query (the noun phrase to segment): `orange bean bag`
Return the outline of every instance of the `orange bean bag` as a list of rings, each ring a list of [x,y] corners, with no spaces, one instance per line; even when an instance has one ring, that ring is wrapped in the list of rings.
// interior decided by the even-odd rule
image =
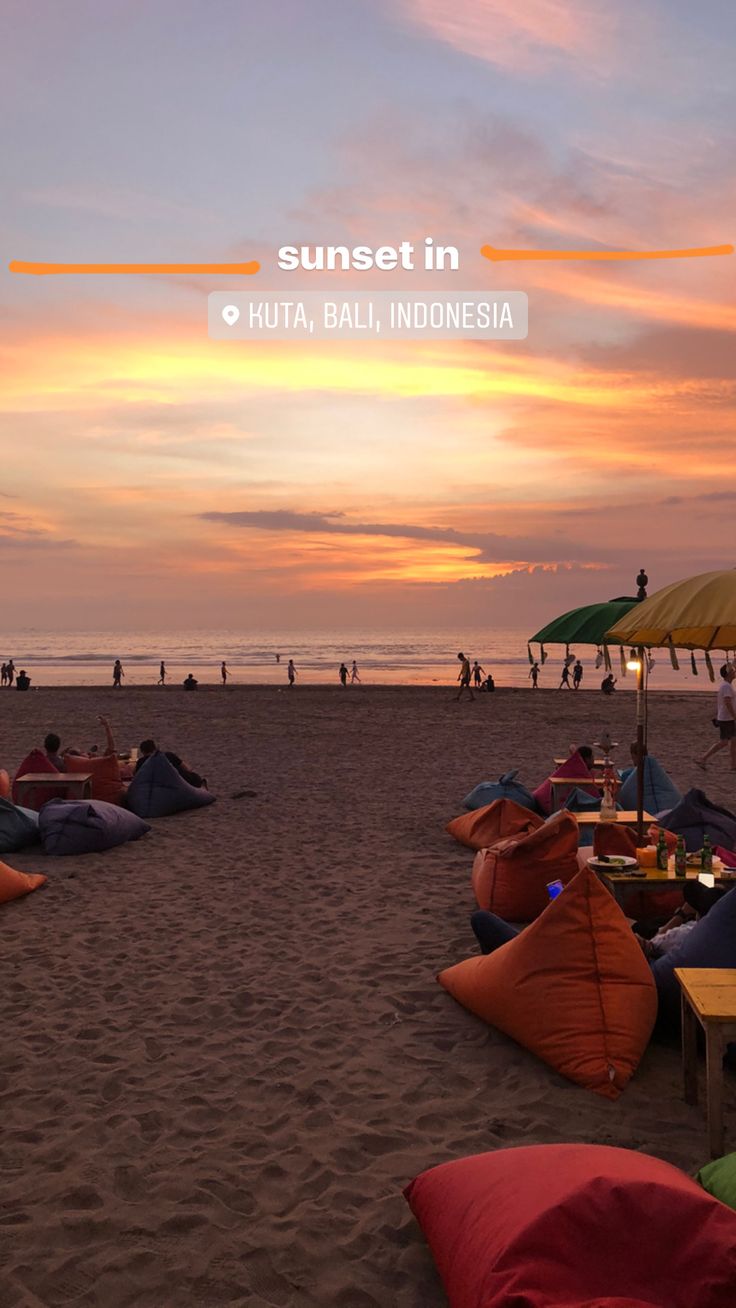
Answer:
[[[3,769],[0,769],[0,798],[9,798],[11,789],[9,775],[7,771]]]
[[[620,908],[592,871],[586,868],[550,903],[542,915],[516,937],[487,956],[472,957],[440,973],[438,980],[453,997],[483,1020],[501,1030],[572,1081],[612,1100],[617,1098],[633,1074],[649,1040],[657,1012],[657,994],[651,970]]]
[[[117,804],[122,802],[124,790],[119,763],[116,755],[86,756],[64,754],[64,763],[66,770],[71,773],[92,773],[91,798]]]
[[[617,821],[597,823],[594,828],[593,841],[593,852],[595,856],[606,855],[615,855],[636,857],[639,840],[632,830]]]
[[[477,853],[473,864],[472,885],[479,907],[493,912],[509,921],[531,921],[544,911],[549,902],[547,883],[559,879],[566,885],[579,872],[578,851],[579,829],[575,815],[563,810],[527,834],[508,837]]]
[[[495,800],[490,804],[452,820],[446,825],[446,831],[461,843],[474,850],[480,850],[493,844],[502,837],[528,833],[542,825],[543,819],[512,799],[506,797]]]
[[[41,874],[29,874],[18,871],[0,862],[0,904],[12,901],[29,893],[45,883],[48,878]]]

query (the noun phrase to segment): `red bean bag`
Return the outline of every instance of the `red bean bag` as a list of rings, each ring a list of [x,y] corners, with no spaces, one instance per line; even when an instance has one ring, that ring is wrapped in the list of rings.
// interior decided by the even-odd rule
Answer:
[[[91,798],[115,804],[123,803],[124,790],[119,763],[115,755],[90,756],[66,754],[64,758],[65,771],[72,773],[91,773]]]
[[[473,864],[472,885],[479,907],[490,910],[509,921],[518,922],[531,921],[544,911],[549,902],[547,884],[555,879],[567,884],[579,871],[578,852],[579,830],[576,816],[563,810],[527,834],[508,837],[477,853]]]
[[[451,1308],[732,1308],[736,1299],[736,1214],[672,1165],[637,1151],[587,1144],[551,1144],[499,1150],[458,1160],[424,1171],[403,1192],[432,1250]]]
[[[462,844],[475,850],[480,850],[495,843],[499,839],[506,836],[528,833],[542,825],[543,819],[511,798],[500,798],[481,808],[461,816],[449,822],[445,830]]]
[[[550,775],[555,778],[590,778],[590,783],[577,786],[585,793],[600,798],[601,792],[600,787],[596,784],[592,773],[577,750]],[[551,814],[555,802],[558,807],[563,804],[575,786],[553,788],[550,780],[546,779],[532,794],[541,812]]]
[[[0,798],[9,799],[11,791],[9,773],[4,769],[0,769]]]
[[[617,1098],[633,1074],[649,1040],[657,1012],[657,994],[651,970],[619,906],[590,869],[584,868],[533,924],[489,955],[472,957],[440,973],[438,981],[459,1002],[482,1019],[501,1030],[571,1080],[609,1099]]]
[[[17,769],[13,783],[12,792],[13,802],[18,803],[17,792],[17,783],[19,778],[31,773],[58,774],[58,770],[50,761],[44,752],[38,749],[33,749],[26,757]],[[23,796],[23,806],[37,811],[47,799],[52,797],[58,797],[61,793],[60,791],[54,796],[54,792],[49,787],[39,791],[29,790]]]
[[[11,868],[0,861],[0,904],[12,901],[29,893],[45,883],[48,879],[45,875],[24,873]]]

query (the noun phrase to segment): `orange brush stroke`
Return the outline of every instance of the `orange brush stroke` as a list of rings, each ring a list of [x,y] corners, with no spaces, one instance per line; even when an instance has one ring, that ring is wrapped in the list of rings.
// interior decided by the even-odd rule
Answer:
[[[249,275],[257,273],[261,267],[258,261],[242,263],[67,263],[28,262],[14,260],[9,263],[10,272],[36,275],[85,274],[224,274]]]
[[[734,247],[731,243],[718,246],[646,251],[618,251],[524,250],[498,249],[490,245],[481,246],[481,254],[491,261],[572,260],[595,260],[616,261],[685,258],[734,254]]]

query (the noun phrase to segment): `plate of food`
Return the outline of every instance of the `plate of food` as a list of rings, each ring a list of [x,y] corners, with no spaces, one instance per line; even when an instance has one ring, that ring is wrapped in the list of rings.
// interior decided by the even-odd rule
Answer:
[[[638,870],[639,866],[637,859],[633,856],[613,855],[599,855],[589,860],[589,866],[596,871],[620,874],[630,874]]]

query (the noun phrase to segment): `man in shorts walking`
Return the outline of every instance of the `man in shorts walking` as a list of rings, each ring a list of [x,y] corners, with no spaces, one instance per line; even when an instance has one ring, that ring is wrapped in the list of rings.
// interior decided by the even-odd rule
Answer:
[[[471,669],[470,662],[463,652],[459,652],[457,657],[461,664],[458,680],[460,684],[458,694],[454,697],[458,702],[461,698],[466,689],[472,701],[475,698],[471,687]]]
[[[731,771],[736,771],[736,694],[733,683],[736,678],[736,670],[731,664],[727,663],[721,667],[720,672],[722,680],[717,693],[717,709],[714,724],[719,729],[719,741],[695,762],[705,771],[708,759],[721,750],[729,747]]]

